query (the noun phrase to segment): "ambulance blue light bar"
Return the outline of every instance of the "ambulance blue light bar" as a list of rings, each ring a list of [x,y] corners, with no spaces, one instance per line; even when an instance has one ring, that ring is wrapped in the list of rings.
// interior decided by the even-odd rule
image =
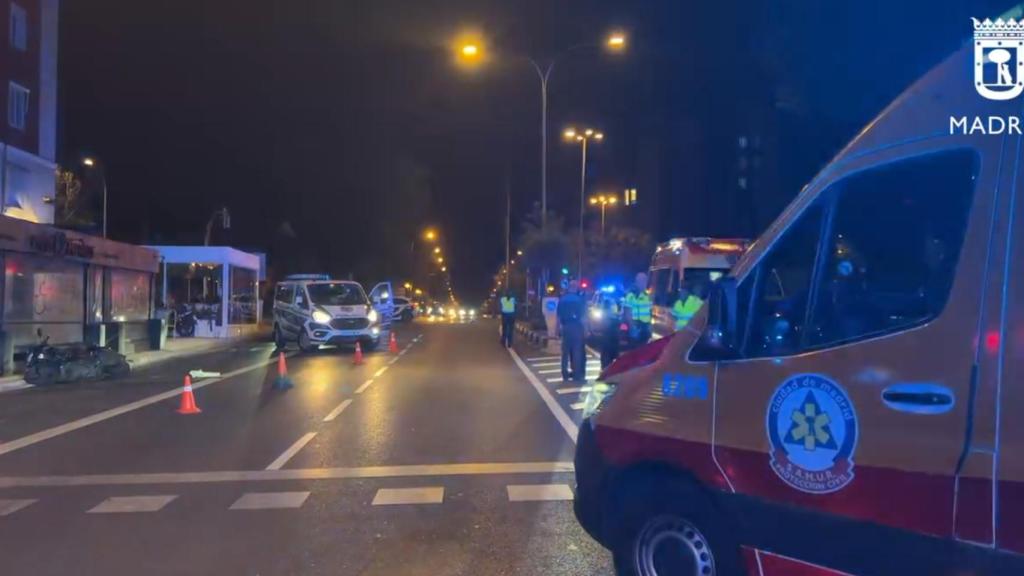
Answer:
[[[285,277],[285,281],[322,281],[331,280],[330,274],[293,274]]]

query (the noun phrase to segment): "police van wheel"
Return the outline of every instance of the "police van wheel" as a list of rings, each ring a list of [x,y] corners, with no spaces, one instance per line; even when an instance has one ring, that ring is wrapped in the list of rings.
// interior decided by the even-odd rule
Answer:
[[[298,345],[301,351],[305,353],[309,353],[315,351],[318,347],[311,342],[307,332],[303,330],[299,332],[298,341]]]
[[[622,487],[627,497],[612,508],[618,528],[612,543],[614,561],[617,573],[621,576],[735,576],[743,573],[738,546],[731,541],[712,505],[704,493],[686,480],[659,478],[643,478]]]

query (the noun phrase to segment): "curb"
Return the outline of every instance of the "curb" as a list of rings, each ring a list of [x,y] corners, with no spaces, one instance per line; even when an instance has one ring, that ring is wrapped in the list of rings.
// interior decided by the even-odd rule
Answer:
[[[532,330],[527,323],[520,321],[516,321],[516,331],[522,335],[527,341],[536,346],[542,347],[546,347],[548,342],[548,337],[546,331]]]

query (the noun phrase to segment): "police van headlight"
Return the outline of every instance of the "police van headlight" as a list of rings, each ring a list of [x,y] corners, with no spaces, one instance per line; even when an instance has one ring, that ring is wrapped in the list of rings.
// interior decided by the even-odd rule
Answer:
[[[603,311],[598,308],[592,308],[590,311],[590,317],[594,320],[601,320],[603,317]]]
[[[332,315],[324,310],[318,308],[313,310],[311,317],[314,322],[322,324],[328,324],[332,319]]]
[[[379,316],[376,310],[370,309],[367,313],[367,319],[371,325],[372,324],[377,323],[379,319]]]

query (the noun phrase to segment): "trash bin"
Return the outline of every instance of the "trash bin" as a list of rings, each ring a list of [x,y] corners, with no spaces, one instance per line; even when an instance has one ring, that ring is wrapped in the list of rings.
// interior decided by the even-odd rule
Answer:
[[[148,333],[149,345],[151,350],[161,350],[165,348],[167,335],[167,318],[158,318],[148,320]]]

